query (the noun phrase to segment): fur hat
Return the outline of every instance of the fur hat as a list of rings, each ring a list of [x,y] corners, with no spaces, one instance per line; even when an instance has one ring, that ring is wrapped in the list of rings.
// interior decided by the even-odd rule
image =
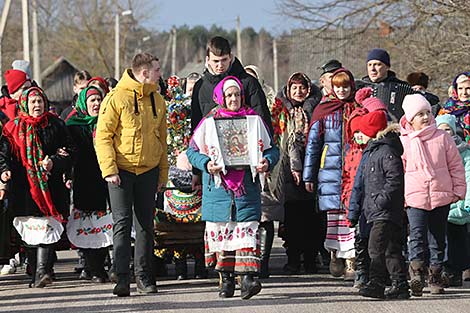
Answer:
[[[426,89],[428,88],[429,78],[425,73],[421,72],[413,72],[409,74],[406,79],[408,83],[412,86],[418,85],[422,86]]]
[[[403,109],[405,113],[405,117],[408,122],[411,122],[417,113],[425,109],[431,111],[431,106],[427,99],[422,95],[420,94],[409,94],[411,95],[406,95],[403,101],[402,106]]]
[[[390,56],[388,52],[386,50],[378,48],[377,48],[370,50],[367,56],[367,62],[368,62],[372,60],[376,60],[380,61],[386,65],[390,67]]]
[[[359,119],[358,123],[359,123],[358,129],[364,134],[371,138],[375,138],[378,132],[385,129],[387,126],[387,118],[385,112],[381,111],[374,111],[362,116],[356,119]]]
[[[14,60],[12,64],[12,67],[13,69],[22,71],[26,73],[28,79],[31,79],[32,77],[30,66],[30,62],[25,60]]]
[[[19,70],[13,69],[11,69],[6,71],[4,75],[7,85],[9,94],[11,95],[15,92],[28,80],[26,72]]]
[[[438,126],[441,124],[447,124],[452,129],[454,134],[456,134],[457,129],[456,126],[456,118],[454,115],[448,114],[443,114],[445,115],[440,115],[435,118],[436,122],[437,127]]]

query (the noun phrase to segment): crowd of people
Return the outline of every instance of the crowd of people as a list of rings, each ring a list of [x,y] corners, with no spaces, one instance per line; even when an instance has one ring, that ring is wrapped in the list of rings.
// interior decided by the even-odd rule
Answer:
[[[195,274],[199,279],[207,277],[206,269],[213,269],[220,274],[219,298],[234,297],[238,277],[241,299],[249,299],[263,290],[259,278],[270,278],[269,261],[275,233],[275,221],[279,222],[278,234],[284,241],[287,258],[283,271],[288,275],[317,274],[319,264],[328,264],[330,275],[354,282],[360,296],[385,299],[405,299],[422,296],[427,282],[431,294],[442,294],[448,286],[461,286],[463,280],[470,280],[470,158],[470,72],[458,73],[449,89],[449,98],[444,102],[427,90],[429,77],[423,72],[411,72],[403,82],[391,69],[390,54],[379,47],[368,52],[365,64],[368,75],[358,80],[339,60],[330,60],[321,66],[322,73],[317,85],[303,72],[292,73],[284,86],[277,92],[267,85],[259,68],[253,64],[245,66],[232,54],[230,42],[217,36],[208,40],[204,73],[193,73],[184,79],[172,76],[165,82],[161,76],[159,59],[148,53],[137,53],[119,81],[92,76],[83,70],[75,75],[73,103],[58,115],[50,111],[47,95],[32,79],[27,62],[17,61],[4,74],[6,82],[0,101],[2,132],[0,143],[0,197],[11,218],[2,231],[3,240],[17,244],[27,261],[32,287],[44,288],[54,281],[55,250],[64,239],[76,248],[80,256],[79,277],[96,283],[115,282],[113,293],[120,297],[129,296],[133,276],[139,293],[157,293],[155,265],[154,231],[161,207],[173,207],[179,221],[205,222],[202,245],[193,250],[172,249],[178,279],[187,279],[186,256],[193,254],[196,265]],[[1,274],[12,274],[17,261],[13,259],[2,268]],[[179,189],[186,196],[175,194],[170,191]]]

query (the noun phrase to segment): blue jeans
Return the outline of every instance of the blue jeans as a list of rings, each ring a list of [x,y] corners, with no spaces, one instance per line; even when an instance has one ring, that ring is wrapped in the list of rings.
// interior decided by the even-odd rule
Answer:
[[[446,206],[437,207],[430,211],[414,208],[408,208],[407,211],[410,229],[409,240],[409,260],[411,261],[415,260],[424,262],[436,266],[441,267],[444,262],[445,257],[446,243],[447,221],[450,205],[444,205]],[[429,261],[427,259],[429,255]]]

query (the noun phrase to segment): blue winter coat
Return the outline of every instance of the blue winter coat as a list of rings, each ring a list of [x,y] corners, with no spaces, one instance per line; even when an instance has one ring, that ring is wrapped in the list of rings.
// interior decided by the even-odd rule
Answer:
[[[339,109],[324,118],[324,125],[321,125],[322,121],[315,121],[312,125],[308,134],[303,174],[303,181],[308,182],[317,183],[317,191],[320,210],[324,211],[331,210],[336,210],[341,208],[342,173],[344,149],[343,140],[343,110]]]
[[[261,216],[261,187],[258,175],[253,183],[252,175],[249,170],[245,170],[245,174],[243,182],[245,190],[245,194],[239,197],[235,197],[234,193],[221,186],[216,188],[212,179],[207,170],[207,163],[211,160],[208,156],[200,153],[189,147],[186,153],[191,164],[195,167],[202,171],[202,220],[212,222],[227,222],[231,221],[238,222],[259,221]],[[269,161],[269,170],[271,170],[278,161],[279,157],[279,150],[271,140],[271,148],[263,152],[263,156]]]

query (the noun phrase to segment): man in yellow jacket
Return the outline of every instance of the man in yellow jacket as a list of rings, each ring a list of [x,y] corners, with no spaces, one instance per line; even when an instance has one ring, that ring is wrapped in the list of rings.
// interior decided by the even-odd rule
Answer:
[[[159,60],[151,54],[141,53],[134,56],[131,69],[126,70],[118,84],[105,98],[101,106],[95,138],[96,151],[101,172],[108,185],[114,224],[113,231],[115,269],[118,277],[118,282],[113,291],[117,296],[130,296],[129,264],[131,253],[131,227],[133,223],[133,212],[136,232],[134,262],[137,290],[142,293],[156,293],[157,289],[151,267],[153,248],[153,214],[155,206],[155,193],[166,183],[168,175],[166,108],[164,100],[157,91],[157,84],[161,75]]]

